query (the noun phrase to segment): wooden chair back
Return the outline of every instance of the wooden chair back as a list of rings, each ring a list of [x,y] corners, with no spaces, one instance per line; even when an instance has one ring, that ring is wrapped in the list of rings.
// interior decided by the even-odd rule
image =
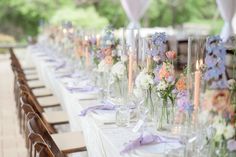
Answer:
[[[30,133],[33,133],[41,135],[43,139],[48,146],[51,150],[55,156],[60,157],[65,157],[63,153],[60,150],[52,138],[49,132],[40,117],[35,113],[29,113],[27,116],[28,121],[27,126]]]
[[[41,142],[38,142],[34,144],[34,148],[35,152],[34,153],[34,157],[55,157],[51,150],[49,148],[45,143]]]

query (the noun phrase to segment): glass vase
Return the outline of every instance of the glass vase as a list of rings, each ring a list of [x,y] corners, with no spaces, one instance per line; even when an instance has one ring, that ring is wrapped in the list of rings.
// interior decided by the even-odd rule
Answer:
[[[174,120],[174,116],[175,110],[174,103],[168,98],[165,99],[161,98],[161,100],[160,104],[158,108],[157,121],[157,130],[167,130],[171,128],[169,127],[173,124]]]
[[[151,121],[153,121],[155,117],[155,112],[156,110],[154,105],[152,93],[152,89],[147,89],[149,90],[146,90],[145,98],[144,100],[144,104],[148,111],[148,119]]]
[[[227,143],[226,140],[221,140],[221,141],[217,143],[215,150],[215,156],[218,157],[228,157]]]

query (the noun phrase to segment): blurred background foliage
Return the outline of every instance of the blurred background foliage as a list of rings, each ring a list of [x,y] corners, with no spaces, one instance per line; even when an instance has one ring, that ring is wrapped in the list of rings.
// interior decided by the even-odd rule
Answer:
[[[52,23],[57,24],[67,20],[71,21],[80,28],[95,29],[101,29],[109,23],[113,25],[116,28],[122,27],[128,24],[128,20],[121,5],[119,0],[47,0],[0,0],[0,19],[1,23],[0,28],[0,33],[12,36],[18,41],[26,41],[27,36],[36,36],[39,31],[40,26],[44,23]],[[161,27],[172,26],[177,28],[182,26],[184,23],[200,24],[208,25],[211,29],[211,33],[215,34],[219,33],[221,26],[222,28],[223,22],[218,11],[215,0],[151,0],[150,6],[141,22],[143,27]]]

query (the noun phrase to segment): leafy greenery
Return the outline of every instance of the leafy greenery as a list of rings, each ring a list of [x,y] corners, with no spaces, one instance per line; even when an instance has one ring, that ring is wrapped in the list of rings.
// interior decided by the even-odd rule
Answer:
[[[0,19],[1,23],[0,28],[0,32],[14,36],[18,40],[26,39],[27,35],[35,36],[38,32],[40,23],[44,22],[59,23],[64,20],[70,20],[79,27],[91,29],[92,28],[99,29],[110,23],[116,28],[122,27],[128,24],[128,20],[122,7],[119,0],[100,0],[96,3],[90,4],[77,5],[75,0],[1,0],[0,5]],[[219,15],[215,0],[151,0],[150,6],[141,22],[142,25],[147,27],[164,26],[174,26],[188,22],[201,23],[213,26],[213,30],[212,33],[218,33],[223,23]]]
[[[108,25],[109,24],[108,20],[104,17],[99,16],[96,12],[95,8],[92,6],[84,8],[86,9],[79,8],[73,7],[75,6],[70,7],[66,6],[55,12],[51,19],[50,20],[51,23],[57,24],[61,22],[62,21],[73,21],[74,26],[78,26],[85,29],[93,29],[91,28],[101,29]],[[96,24],[96,27],[93,25]],[[68,16],[69,15],[71,16]]]

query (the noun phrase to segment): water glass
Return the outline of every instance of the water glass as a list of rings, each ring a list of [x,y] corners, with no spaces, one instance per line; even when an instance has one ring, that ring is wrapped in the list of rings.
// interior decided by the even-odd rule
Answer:
[[[125,105],[120,105],[122,106],[117,107],[116,112],[116,125],[122,127],[124,127],[129,126],[130,120],[130,111],[129,107]]]

